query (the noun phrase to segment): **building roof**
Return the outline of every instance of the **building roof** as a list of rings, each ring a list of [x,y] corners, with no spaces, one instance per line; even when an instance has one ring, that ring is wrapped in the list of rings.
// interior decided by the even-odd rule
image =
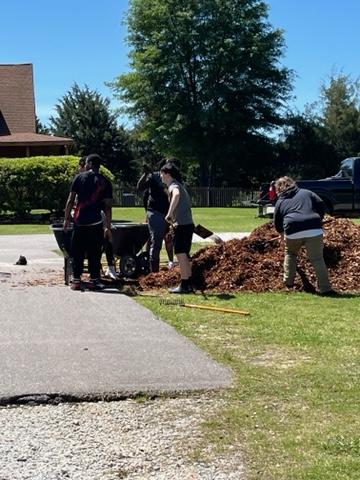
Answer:
[[[6,135],[24,132],[35,133],[36,129],[35,120],[35,102],[34,95],[33,72],[32,64],[19,64],[15,65],[0,65],[0,135]]]
[[[73,144],[73,140],[69,138],[40,134],[36,134],[36,120],[33,75],[33,68],[32,64],[4,64],[0,66],[0,147],[29,146],[48,146],[52,145],[69,146]]]
[[[73,142],[73,140],[69,138],[40,134],[32,133],[18,133],[11,135],[0,135],[0,146],[11,146],[15,144],[21,146],[29,146],[54,145],[71,145]]]

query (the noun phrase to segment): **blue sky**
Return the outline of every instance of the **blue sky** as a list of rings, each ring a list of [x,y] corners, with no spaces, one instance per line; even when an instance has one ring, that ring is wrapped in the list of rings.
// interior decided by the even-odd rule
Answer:
[[[0,63],[33,63],[36,107],[38,116],[45,124],[54,106],[76,81],[81,86],[86,85],[112,99],[111,90],[103,84],[128,69],[126,33],[122,20],[128,6],[128,0],[107,0],[91,2],[87,0],[12,0],[2,2],[0,24]],[[269,0],[269,20],[274,27],[283,29],[287,47],[282,62],[287,67],[293,69],[296,75],[293,94],[297,97],[289,104],[302,111],[304,105],[318,100],[320,84],[328,79],[331,73],[342,72],[355,78],[359,77],[360,67],[358,24],[360,16],[360,0]]]

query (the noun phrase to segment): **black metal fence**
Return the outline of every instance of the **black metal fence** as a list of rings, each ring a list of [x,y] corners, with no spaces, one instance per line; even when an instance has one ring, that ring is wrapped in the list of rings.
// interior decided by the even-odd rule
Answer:
[[[246,190],[239,188],[204,187],[188,187],[187,189],[191,198],[192,206],[195,207],[241,207],[254,206],[258,198],[258,191]],[[124,207],[128,207],[143,206],[143,194],[135,189],[129,189],[118,187],[114,187],[114,200],[115,206]]]

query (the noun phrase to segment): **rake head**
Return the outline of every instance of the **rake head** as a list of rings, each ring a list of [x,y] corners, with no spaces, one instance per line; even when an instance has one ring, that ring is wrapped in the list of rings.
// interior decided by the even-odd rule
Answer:
[[[159,302],[160,304],[167,305],[184,306],[185,304],[185,302],[183,300],[179,299],[160,299]]]

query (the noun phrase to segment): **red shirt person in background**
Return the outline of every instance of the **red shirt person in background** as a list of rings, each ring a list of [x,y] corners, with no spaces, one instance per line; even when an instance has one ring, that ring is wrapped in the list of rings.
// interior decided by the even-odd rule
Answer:
[[[270,184],[268,194],[269,201],[273,204],[275,204],[277,199],[277,194],[275,186],[275,181],[272,181]]]

